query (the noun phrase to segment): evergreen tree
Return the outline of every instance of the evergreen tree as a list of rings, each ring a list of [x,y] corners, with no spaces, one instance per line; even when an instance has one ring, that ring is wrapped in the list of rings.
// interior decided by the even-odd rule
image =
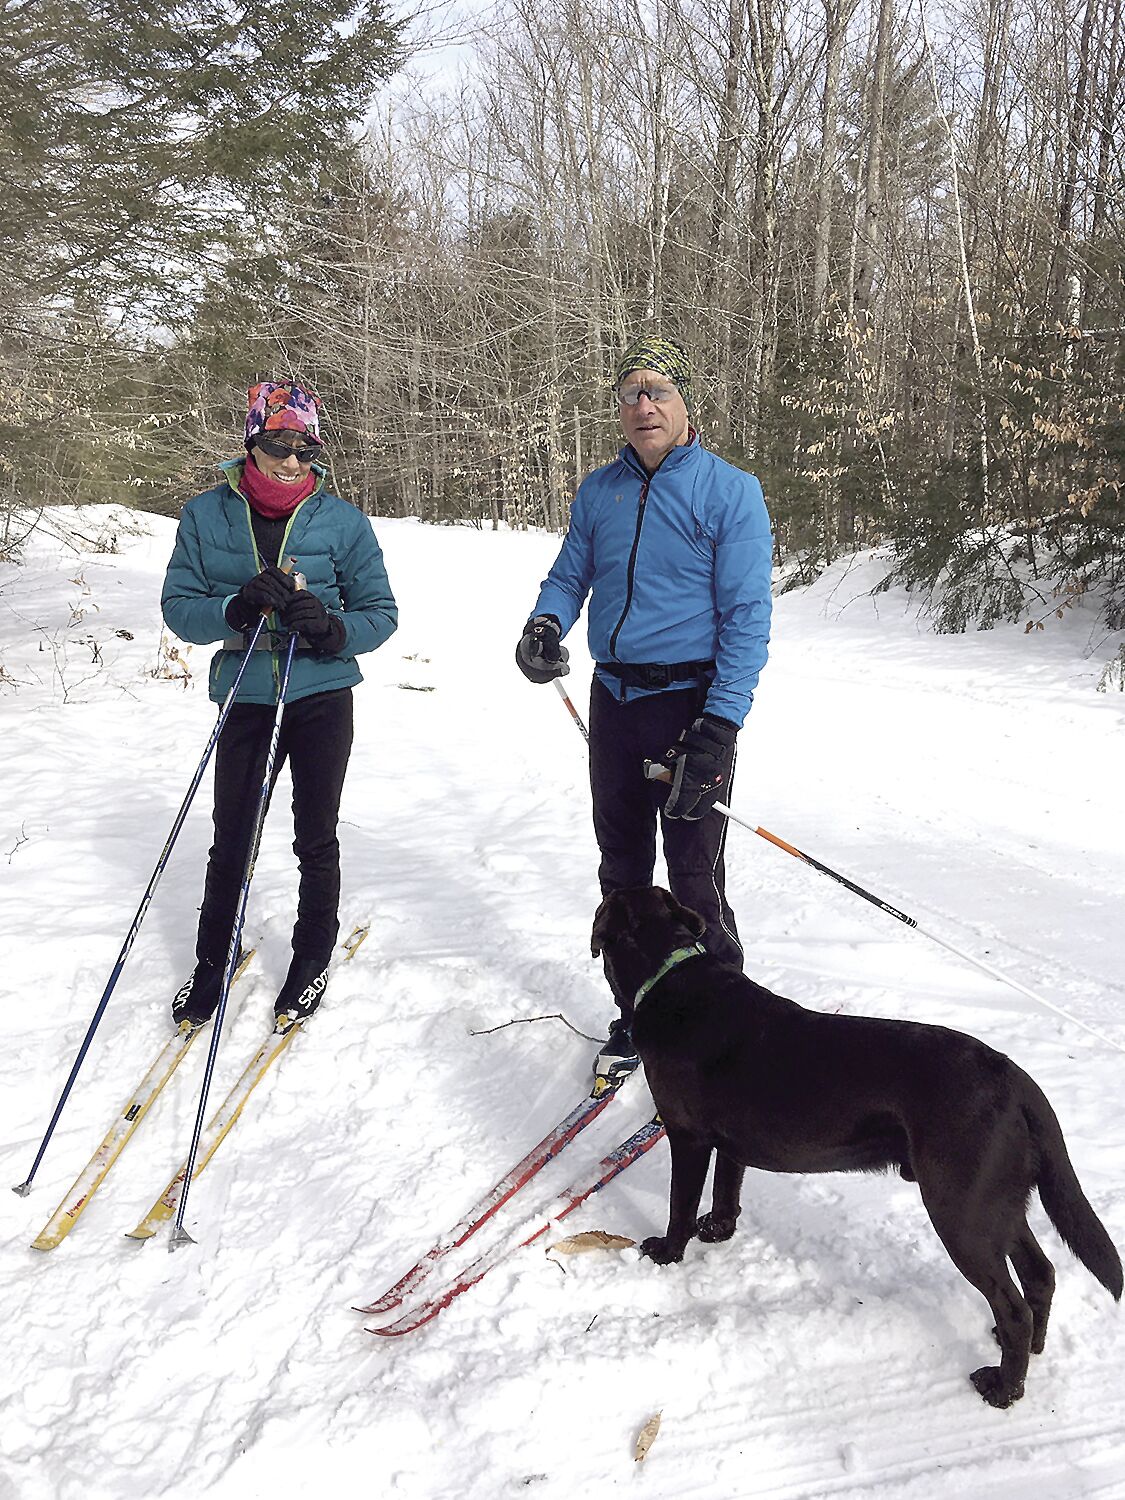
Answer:
[[[112,299],[133,322],[159,315],[165,303],[194,285],[209,256],[222,254],[221,237],[246,212],[284,218],[288,200],[320,191],[319,174],[346,150],[378,82],[387,77],[399,59],[398,25],[387,21],[381,0],[286,0],[285,6],[253,7],[218,2],[205,8],[172,0],[99,0],[78,9],[61,0],[0,0],[3,41],[0,76],[6,107],[0,135],[0,172],[6,185],[6,212],[0,225],[0,248],[26,293]]]
[[[253,7],[217,0],[205,7],[173,0],[95,0],[79,9],[62,0],[0,0],[0,178],[6,191],[0,241],[6,272],[0,287],[0,383],[10,394],[0,413],[0,447],[21,451],[20,469],[0,471],[0,492],[10,504],[63,499],[144,501],[190,479],[173,414],[185,403],[202,416],[209,406],[196,371],[185,380],[167,352],[190,328],[199,308],[243,261],[264,259],[321,202],[355,150],[354,137],[376,88],[400,61],[399,24],[388,19],[382,0],[287,0],[283,6]],[[245,386],[245,352],[229,349],[232,368],[218,372],[219,350],[210,357],[219,388]]]

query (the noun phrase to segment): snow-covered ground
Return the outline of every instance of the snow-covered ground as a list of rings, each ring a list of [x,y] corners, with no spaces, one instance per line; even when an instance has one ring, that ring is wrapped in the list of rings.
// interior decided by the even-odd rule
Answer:
[[[726,1246],[691,1245],[682,1265],[657,1269],[629,1250],[565,1258],[524,1250],[415,1335],[374,1339],[351,1304],[375,1298],[585,1091],[593,1046],[557,1019],[503,1023],[560,1013],[580,1032],[602,1035],[611,1012],[587,939],[597,892],[582,743],[553,690],[528,686],[512,664],[515,637],[557,545],[555,537],[381,521],[376,526],[401,606],[402,628],[365,666],[343,814],[343,932],[369,921],[372,933],[192,1190],[187,1224],[199,1243],[175,1253],[124,1238],[187,1149],[205,1057],[198,1044],[68,1240],[49,1255],[27,1248],[169,1031],[168,1000],[189,969],[210,817],[206,781],[29,1198],[1,1194],[0,1500],[131,1500],[360,1494],[422,1500],[568,1499],[590,1492],[691,1499],[1058,1500],[1125,1496],[1125,1325],[1121,1311],[1061,1245],[1035,1199],[1031,1221],[1059,1272],[1051,1330],[1020,1403],[1003,1413],[984,1406],[966,1376],[990,1357],[988,1308],[949,1263],[910,1184],[884,1177],[748,1175],[741,1232]],[[1125,838],[1125,696],[1094,691],[1102,666],[1120,646],[1079,606],[1044,630],[934,637],[905,593],[868,596],[878,563],[862,559],[777,602],[773,651],[742,744],[735,810],[823,860],[1114,1039],[1117,1049],[980,973],[746,831],[730,831],[730,884],[752,976],[810,1006],[926,1020],[969,1030],[1026,1066],[1054,1102],[1085,1189],[1119,1246],[1125,1246]],[[18,566],[0,563],[0,711],[2,715],[0,1152],[5,1184],[21,1183],[212,724],[202,649],[186,654],[188,680],[162,647],[158,597],[174,523],[105,508],[45,517]],[[254,879],[248,929],[259,955],[233,995],[212,1098],[216,1103],[262,1036],[286,962],[295,891],[286,798],[278,796]],[[664,1227],[668,1158],[662,1145],[558,1229],[603,1228],[638,1239]],[[651,1112],[641,1078],[501,1216],[487,1242],[512,1229]],[[590,663],[575,631],[571,693],[583,710]],[[636,1434],[659,1411],[662,1428],[644,1464],[633,1461]],[[76,552],[57,538],[77,522],[89,542]]]

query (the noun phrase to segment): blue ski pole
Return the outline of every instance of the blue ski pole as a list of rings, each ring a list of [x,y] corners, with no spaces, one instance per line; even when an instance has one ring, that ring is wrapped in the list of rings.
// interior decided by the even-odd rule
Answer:
[[[169,1246],[171,1251],[182,1245],[196,1243],[184,1227],[184,1214],[202,1133],[207,1102],[230,989],[237,960],[249,893],[267,809],[279,741],[287,688],[298,636],[294,631],[289,637],[287,654],[279,686],[277,703],[252,832],[217,1006],[191,1144],[184,1172],[183,1184]]]
[[[21,1196],[27,1196],[77,1077],[167,864],[188,812],[227,719],[248,662],[266,621],[264,613],[253,633],[234,681],[222,705],[214,727],[186,794],[88,1028],[27,1178],[12,1190]]]

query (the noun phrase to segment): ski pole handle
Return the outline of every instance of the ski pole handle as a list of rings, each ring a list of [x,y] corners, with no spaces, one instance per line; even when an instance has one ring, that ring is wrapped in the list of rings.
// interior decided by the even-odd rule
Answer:
[[[753,832],[768,838],[772,842],[780,842],[764,830],[753,825],[740,818],[724,803],[716,800],[712,805],[713,810]],[[647,759],[644,762],[644,774],[646,779],[659,781],[671,785],[675,779],[672,771],[658,762]],[[787,846],[782,844],[790,853],[798,853]]]
[[[293,577],[293,588],[308,588],[309,581],[297,566],[297,558],[286,558],[281,567],[282,573],[286,573]],[[273,609],[263,609],[262,615],[264,620],[273,613]]]
[[[307,580],[304,574],[296,568],[297,559],[293,556],[288,556],[280,566],[280,572],[292,576],[296,590],[307,590]],[[263,617],[269,614],[270,610],[262,610]]]

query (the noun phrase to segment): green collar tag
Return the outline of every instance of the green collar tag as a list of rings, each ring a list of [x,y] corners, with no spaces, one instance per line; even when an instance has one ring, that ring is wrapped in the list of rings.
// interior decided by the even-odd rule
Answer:
[[[673,969],[687,960],[697,956],[706,955],[707,950],[702,943],[697,942],[691,945],[674,950],[665,961],[657,973],[640,986],[636,994],[634,1004],[638,1005],[648,992]]]

